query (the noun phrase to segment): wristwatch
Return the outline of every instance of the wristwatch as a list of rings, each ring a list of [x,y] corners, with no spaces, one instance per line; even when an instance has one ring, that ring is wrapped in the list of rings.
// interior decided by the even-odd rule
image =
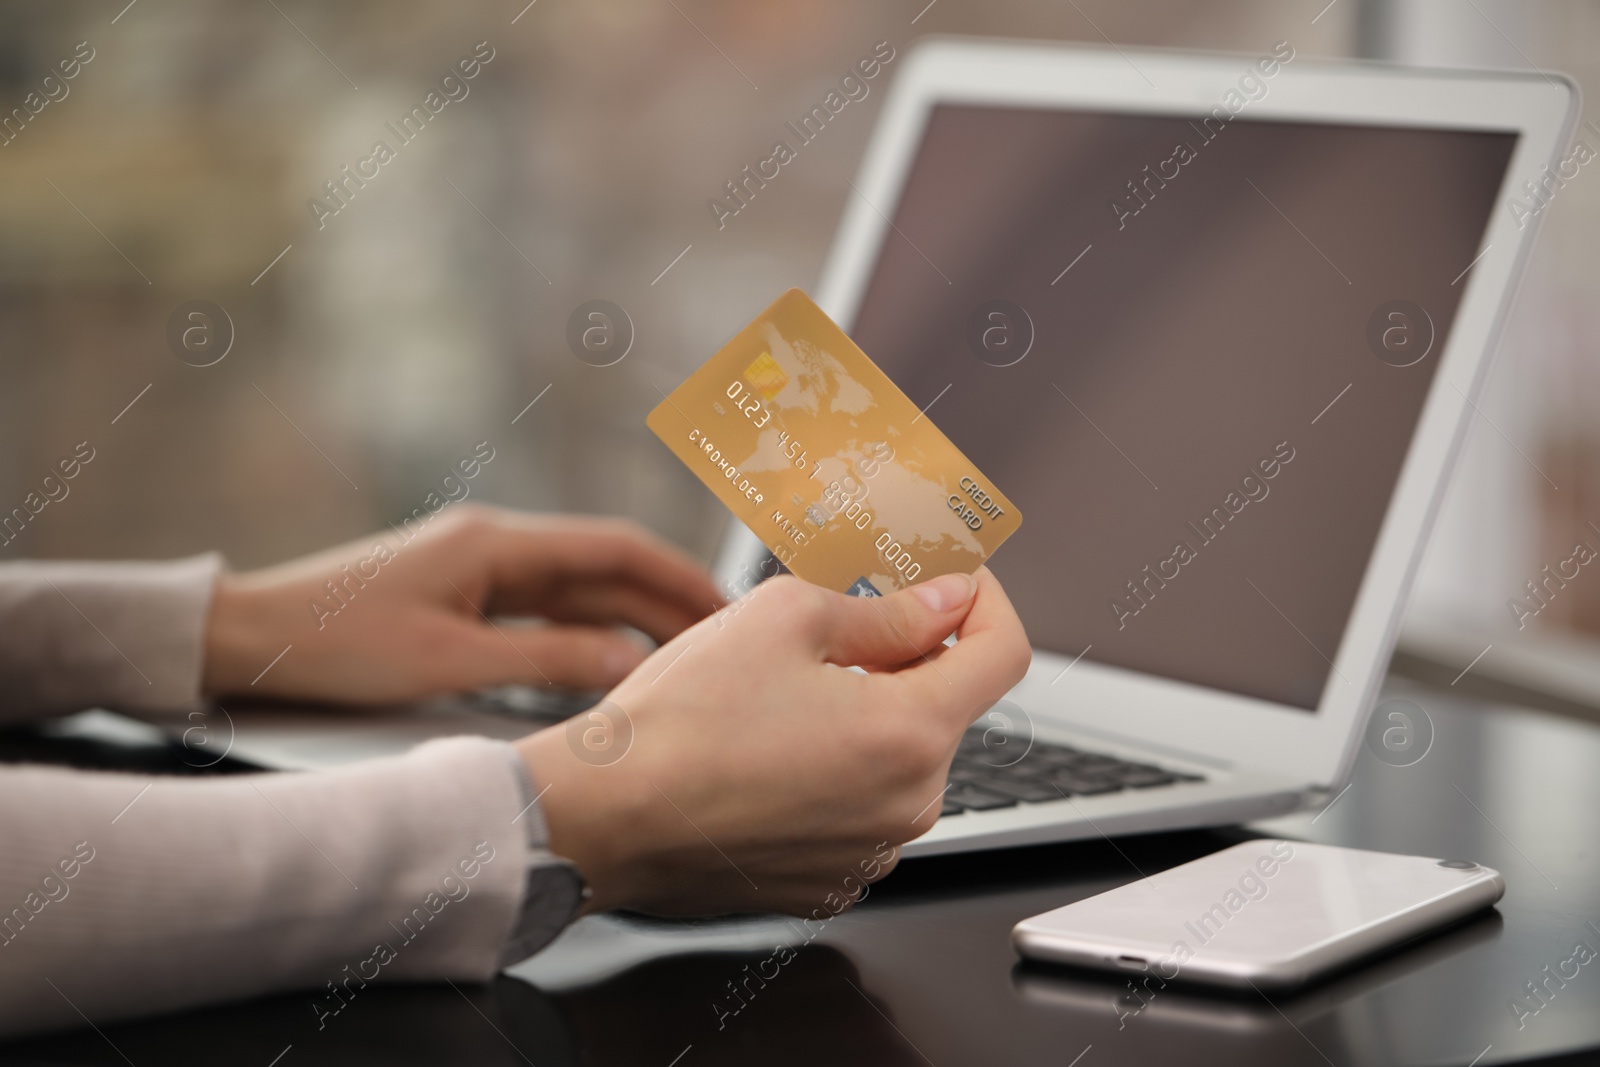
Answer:
[[[526,764],[509,743],[506,747],[525,802],[520,814],[513,821],[523,822],[531,853],[528,863],[523,902],[518,916],[499,960],[499,966],[505,967],[530,957],[554,940],[574,919],[592,893],[581,873],[571,861],[548,850],[548,828],[538,802],[539,797]]]

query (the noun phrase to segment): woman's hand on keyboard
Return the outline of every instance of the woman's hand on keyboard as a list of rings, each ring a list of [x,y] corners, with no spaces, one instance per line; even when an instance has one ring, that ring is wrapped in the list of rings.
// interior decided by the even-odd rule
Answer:
[[[371,537],[266,570],[222,576],[216,587],[206,629],[202,687],[208,696],[248,695],[346,703],[398,702],[444,693],[518,684],[600,690],[612,686],[642,661],[649,649],[621,629],[629,626],[662,643],[722,606],[725,601],[699,563],[633,523],[607,518],[531,515],[471,504],[456,504],[419,525],[412,520]]]

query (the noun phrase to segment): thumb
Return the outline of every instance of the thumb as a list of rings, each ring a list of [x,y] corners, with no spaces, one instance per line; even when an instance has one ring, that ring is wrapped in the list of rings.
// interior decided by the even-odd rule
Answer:
[[[935,648],[959,626],[971,608],[978,585],[972,575],[956,573],[941,576],[884,597],[850,597],[840,593],[831,595],[823,623],[821,644],[827,661],[844,666],[887,667],[919,658]]]
[[[543,685],[582,690],[611,688],[645,659],[646,652],[621,632],[605,627],[574,625],[511,626],[500,624],[482,635],[485,670],[494,677],[478,685],[515,684]]]

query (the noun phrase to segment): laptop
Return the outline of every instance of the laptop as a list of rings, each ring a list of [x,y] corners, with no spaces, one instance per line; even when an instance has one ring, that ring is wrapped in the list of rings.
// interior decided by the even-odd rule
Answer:
[[[1411,70],[1309,60],[1284,43],[1255,55],[1227,56],[933,38],[908,51],[886,100],[816,292],[818,302],[1021,510],[1027,519],[992,561],[1035,645],[1029,675],[963,739],[935,827],[903,851],[923,855],[1249,821],[1328,802],[1347,781],[1395,639],[1403,604],[1502,323],[1544,205],[1561,191],[1563,154],[1577,117],[1578,91],[1558,75]],[[505,700],[360,722],[304,713],[240,718],[231,752],[267,766],[312,768],[403,749],[431,735],[470,730],[512,738],[530,727]],[[722,577],[761,572],[767,550],[742,526],[729,533],[716,566]]]
[[[1306,60],[1284,42],[1253,55],[1222,56],[932,38],[909,52],[883,108],[816,293],[818,302],[1027,517],[992,561],[1035,646],[1029,675],[963,739],[935,828],[903,849],[910,856],[1248,821],[1328,802],[1348,779],[1393,646],[1407,592],[1456,455],[1544,203],[1560,193],[1562,159],[1577,115],[1577,91],[1559,76],[1408,69]],[[742,526],[727,535],[719,574],[761,573],[766,549]]]

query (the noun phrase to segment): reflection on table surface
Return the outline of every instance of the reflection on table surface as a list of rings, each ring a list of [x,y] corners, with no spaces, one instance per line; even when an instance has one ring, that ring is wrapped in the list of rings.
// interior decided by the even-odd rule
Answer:
[[[1424,760],[1395,768],[1363,752],[1351,787],[1327,809],[1253,828],[1275,834],[1427,855],[1470,857],[1502,870],[1509,890],[1498,909],[1290,995],[1222,995],[1174,984],[1135,992],[1126,977],[1020,964],[1008,941],[1017,920],[1232,844],[1250,831],[1187,832],[907,862],[861,906],[813,930],[774,916],[682,922],[609,915],[583,920],[544,953],[487,986],[371,987],[320,1031],[306,993],[43,1038],[0,1048],[0,1061],[86,1064],[227,1062],[291,1067],[313,1063],[634,1064],[681,1067],[709,1064],[1081,1064],[1458,1064],[1526,1061],[1600,1047],[1600,972],[1590,967],[1534,1000],[1526,987],[1571,956],[1576,942],[1599,949],[1600,867],[1590,829],[1600,800],[1600,728],[1532,713],[1484,707],[1421,690],[1405,691],[1432,718],[1436,740]]]

